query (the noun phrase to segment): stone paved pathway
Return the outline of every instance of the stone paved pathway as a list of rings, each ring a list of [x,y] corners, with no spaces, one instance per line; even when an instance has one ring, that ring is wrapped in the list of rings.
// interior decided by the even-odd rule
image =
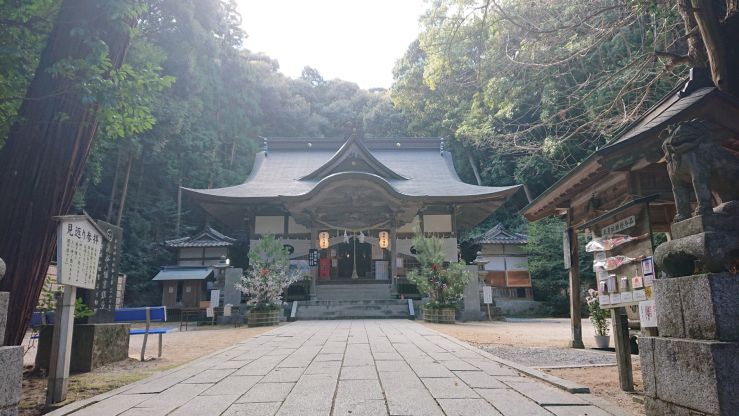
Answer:
[[[474,347],[407,320],[357,320],[353,321],[303,321],[285,325],[183,366],[82,402],[72,404],[49,414],[54,416],[119,415],[198,415],[349,415],[353,416],[376,415],[493,415],[602,416],[611,414],[592,404],[592,398],[586,394],[571,394],[540,381],[525,376],[514,369],[503,365]]]

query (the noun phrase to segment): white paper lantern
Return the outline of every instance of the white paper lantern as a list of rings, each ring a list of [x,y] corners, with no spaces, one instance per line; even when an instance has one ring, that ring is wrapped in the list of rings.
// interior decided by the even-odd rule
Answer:
[[[389,244],[389,233],[386,231],[381,231],[378,236],[379,240],[379,246],[384,249],[388,248]]]
[[[320,232],[319,235],[319,246],[321,249],[325,249],[329,247],[329,233],[327,232]]]

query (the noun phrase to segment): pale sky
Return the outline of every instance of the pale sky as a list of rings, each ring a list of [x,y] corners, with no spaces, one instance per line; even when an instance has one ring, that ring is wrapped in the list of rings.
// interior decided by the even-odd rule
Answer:
[[[418,19],[425,9],[424,0],[236,0],[243,19],[243,26],[248,36],[244,44],[251,52],[262,52],[279,62],[281,71],[292,78],[299,77],[304,65],[315,67],[326,80],[337,78],[357,83],[361,88],[390,87],[392,82],[392,69],[396,60],[402,57],[408,46],[419,34]]]

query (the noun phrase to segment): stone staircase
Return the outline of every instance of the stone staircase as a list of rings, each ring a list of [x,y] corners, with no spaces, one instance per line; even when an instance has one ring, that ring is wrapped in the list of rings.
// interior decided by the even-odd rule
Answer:
[[[381,299],[377,300],[328,300],[298,301],[295,319],[300,320],[348,319],[412,319],[409,309],[408,301],[397,299]],[[418,304],[414,304],[414,310],[418,311]]]
[[[316,299],[320,301],[339,301],[362,300],[388,300],[393,299],[392,290],[389,283],[381,282],[383,283],[362,283],[340,284],[322,284],[316,285]]]

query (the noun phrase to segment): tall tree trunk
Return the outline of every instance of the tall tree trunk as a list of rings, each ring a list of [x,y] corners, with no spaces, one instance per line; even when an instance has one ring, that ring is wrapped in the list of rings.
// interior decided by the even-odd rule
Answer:
[[[728,51],[726,34],[724,30],[713,0],[692,0],[693,13],[703,41],[710,66],[713,80],[715,85],[721,90],[736,95],[739,91],[737,85],[737,69],[730,66],[730,57]]]
[[[125,58],[129,43],[130,30],[136,20],[108,11],[115,4],[96,0],[64,0],[18,114],[20,119],[11,127],[5,146],[0,151],[0,193],[4,201],[0,205],[0,256],[7,263],[7,274],[0,284],[0,290],[11,292],[5,343],[9,345],[18,345],[22,342],[29,319],[38,299],[56,245],[55,232],[57,224],[51,217],[68,213],[97,129],[97,105],[90,103],[80,87],[81,80],[53,75],[52,67],[61,60],[83,60],[91,52],[90,36],[97,37],[107,44],[112,68],[119,68]],[[136,0],[127,0],[130,5]]]
[[[112,183],[109,201],[106,218],[106,222],[110,222],[112,218],[117,188],[119,174],[121,163],[121,154],[119,149],[117,153],[117,158],[116,167]]]
[[[133,149],[130,149],[127,164],[126,172],[124,180],[120,199],[120,203],[118,209],[116,222],[116,226],[120,227],[121,225],[123,213],[125,208],[125,204],[128,191],[128,187],[130,180],[130,175],[132,167],[133,161]]]
[[[687,34],[688,54],[689,64],[694,67],[709,67],[708,59],[701,35],[697,25],[692,6],[691,0],[678,0],[678,10],[684,22],[685,33]]]

